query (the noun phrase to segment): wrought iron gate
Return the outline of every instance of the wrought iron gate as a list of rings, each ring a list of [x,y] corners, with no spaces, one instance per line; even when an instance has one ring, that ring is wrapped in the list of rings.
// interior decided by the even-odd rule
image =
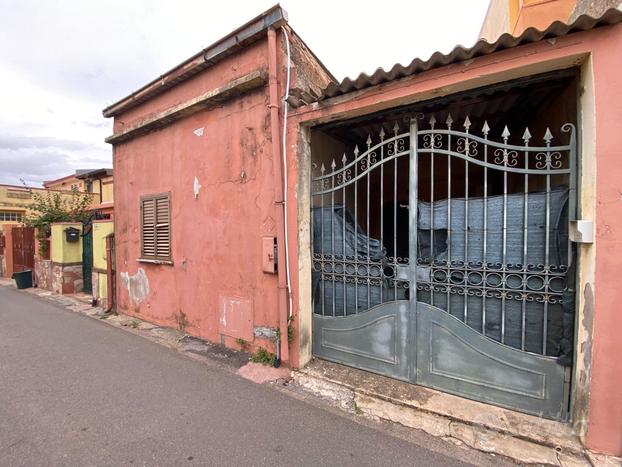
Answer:
[[[572,353],[574,310],[574,274],[572,270],[572,250],[567,231],[568,219],[574,217],[576,146],[574,125],[565,123],[559,130],[570,138],[568,144],[556,144],[548,127],[541,143],[533,145],[529,129],[514,139],[506,126],[496,142],[486,121],[478,134],[473,134],[468,116],[457,131],[450,115],[440,129],[433,115],[420,129],[416,118],[404,132],[396,124],[388,136],[383,125],[374,141],[369,135],[363,153],[355,146],[353,156],[319,164],[312,180],[313,310],[313,352],[317,356],[452,393],[554,419],[566,417],[566,369]]]

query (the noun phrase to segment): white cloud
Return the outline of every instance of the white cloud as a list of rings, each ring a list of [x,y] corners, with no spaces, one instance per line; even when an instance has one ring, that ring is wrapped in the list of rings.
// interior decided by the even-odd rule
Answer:
[[[21,173],[35,182],[65,175],[77,169],[111,165],[111,148],[102,141],[111,132],[111,122],[100,115],[102,109],[140,87],[271,6],[274,0],[233,0],[223,3],[194,0],[171,2],[167,0],[104,0],[97,2],[74,0],[4,0],[0,20],[0,121],[0,183],[14,183]],[[475,42],[489,0],[464,0],[356,2],[285,0],[281,5],[288,11],[290,24],[339,80],[346,76],[356,77],[361,70],[370,73],[380,66],[388,69],[397,62],[408,64],[415,57],[426,58],[437,49],[446,52],[459,42],[470,46]],[[31,147],[13,148],[4,143],[25,137]],[[69,141],[85,144],[79,148],[70,146]]]

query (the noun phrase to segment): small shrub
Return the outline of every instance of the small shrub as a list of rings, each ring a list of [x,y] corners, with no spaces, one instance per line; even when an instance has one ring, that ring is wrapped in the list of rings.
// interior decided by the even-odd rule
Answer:
[[[273,366],[276,358],[275,354],[267,351],[264,347],[260,347],[257,352],[250,357],[250,360],[255,363],[258,363],[270,366]]]

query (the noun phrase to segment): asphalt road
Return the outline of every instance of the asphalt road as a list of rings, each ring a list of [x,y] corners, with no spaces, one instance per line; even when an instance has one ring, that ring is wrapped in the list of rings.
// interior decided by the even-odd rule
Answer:
[[[37,297],[6,287],[0,287],[0,466],[119,465],[286,465],[290,466],[307,465],[418,465],[422,466],[467,465],[463,460],[478,464],[479,455],[456,454],[458,448],[443,441],[424,436],[433,447],[392,435],[386,431],[290,396],[269,386],[255,384],[225,370],[210,366],[132,334],[68,310]]]

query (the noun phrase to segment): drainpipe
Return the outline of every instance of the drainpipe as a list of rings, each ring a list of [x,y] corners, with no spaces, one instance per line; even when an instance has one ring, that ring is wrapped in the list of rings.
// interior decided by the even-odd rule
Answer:
[[[114,271],[113,267],[114,243],[114,234],[109,234],[111,235],[106,236],[106,260],[107,282],[107,296],[108,294],[107,307],[105,313],[111,312],[114,306],[114,298],[115,294],[114,285]]]
[[[289,361],[287,333],[288,324],[287,320],[288,314],[288,289],[286,275],[286,262],[284,245],[285,239],[284,202],[283,195],[285,187],[283,187],[282,178],[279,114],[279,101],[277,81],[277,60],[278,56],[276,38],[276,31],[269,27],[268,32],[269,76],[269,100],[273,166],[274,178],[274,194],[276,209],[277,243],[278,304],[280,337],[277,341],[277,358],[274,365],[279,366],[281,361]]]

